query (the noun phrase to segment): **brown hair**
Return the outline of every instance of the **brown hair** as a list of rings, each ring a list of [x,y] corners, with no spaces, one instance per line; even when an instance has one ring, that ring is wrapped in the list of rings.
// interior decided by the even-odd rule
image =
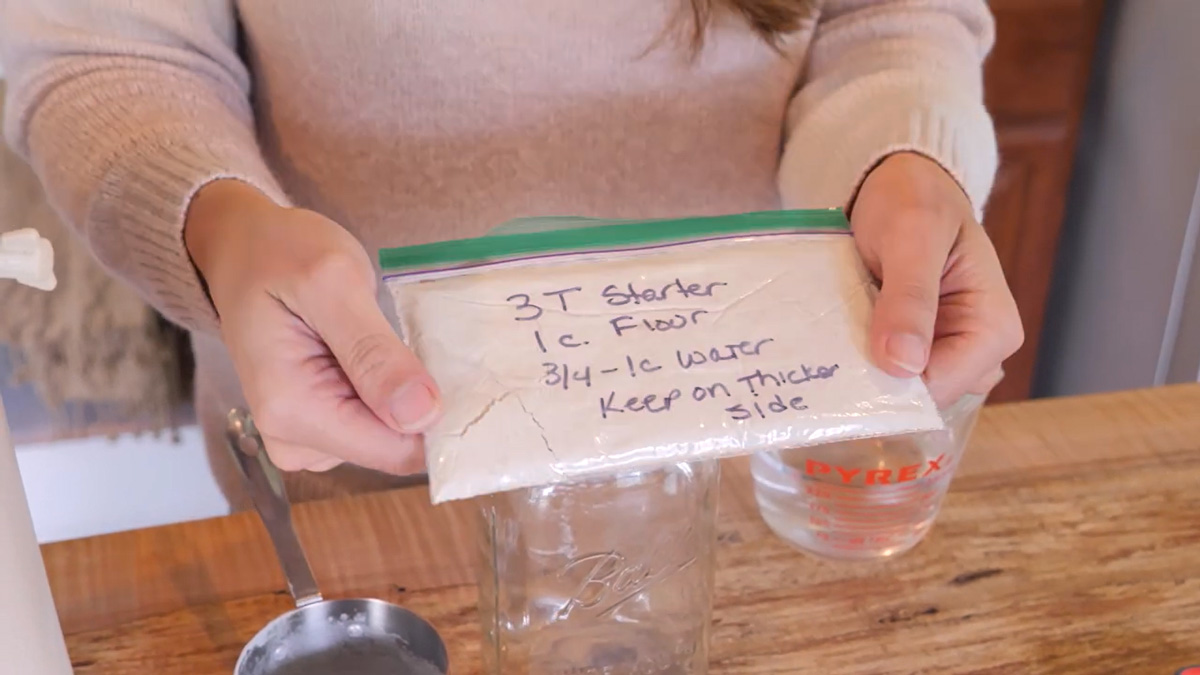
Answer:
[[[815,0],[685,0],[685,5],[690,7],[692,31],[690,38],[692,48],[698,50],[703,44],[706,30],[717,13],[728,11],[740,15],[763,40],[774,46],[782,35],[797,30],[813,9]]]

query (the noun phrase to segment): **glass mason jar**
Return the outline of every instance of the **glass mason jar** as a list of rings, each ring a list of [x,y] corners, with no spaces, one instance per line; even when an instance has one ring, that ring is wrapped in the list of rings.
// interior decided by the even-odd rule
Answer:
[[[700,675],[706,674],[714,572],[715,526],[719,462],[701,460],[654,470],[495,494],[481,499],[480,615],[482,623],[484,672],[496,675]]]

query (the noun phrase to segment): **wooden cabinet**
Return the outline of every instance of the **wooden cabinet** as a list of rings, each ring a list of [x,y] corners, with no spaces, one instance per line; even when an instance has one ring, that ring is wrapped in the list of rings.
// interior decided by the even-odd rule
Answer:
[[[1020,400],[1030,396],[1039,343],[1075,153],[1075,147],[1101,16],[1102,0],[990,0],[997,24],[997,43],[985,67],[985,98],[997,127],[1001,164],[983,222],[994,243],[1024,320],[1027,337],[1024,347],[1005,364],[1007,377],[992,394],[992,401]]]

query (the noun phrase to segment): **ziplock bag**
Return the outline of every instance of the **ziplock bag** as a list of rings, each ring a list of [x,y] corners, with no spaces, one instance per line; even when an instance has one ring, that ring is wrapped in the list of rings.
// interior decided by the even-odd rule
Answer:
[[[857,438],[939,429],[943,424],[920,378],[892,378],[869,362],[867,330],[876,287],[856,251],[845,216],[836,209],[645,221],[537,219],[506,225],[509,233],[380,251],[385,285],[394,302],[400,333],[435,378],[443,394],[444,416],[425,436],[431,495],[436,502],[676,463]]]

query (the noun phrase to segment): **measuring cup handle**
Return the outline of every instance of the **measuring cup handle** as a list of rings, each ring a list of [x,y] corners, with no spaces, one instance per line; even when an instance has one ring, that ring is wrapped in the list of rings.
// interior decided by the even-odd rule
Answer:
[[[298,608],[320,601],[322,597],[292,522],[290,508],[281,473],[270,461],[261,438],[249,413],[240,409],[234,409],[228,414],[226,433],[229,448],[244,479],[249,493],[260,518],[270,537],[292,595]]]

